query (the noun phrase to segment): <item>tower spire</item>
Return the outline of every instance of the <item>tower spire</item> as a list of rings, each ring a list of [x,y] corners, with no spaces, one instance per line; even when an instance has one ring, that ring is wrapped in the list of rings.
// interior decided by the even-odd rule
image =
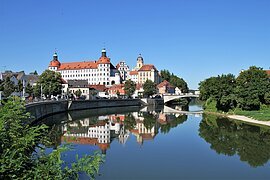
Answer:
[[[102,50],[102,57],[107,57],[106,54],[106,49],[104,47]]]

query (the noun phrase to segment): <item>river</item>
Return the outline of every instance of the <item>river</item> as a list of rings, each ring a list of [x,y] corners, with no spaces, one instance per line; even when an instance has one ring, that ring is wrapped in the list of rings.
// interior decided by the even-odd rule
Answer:
[[[269,161],[270,157],[270,128],[261,126],[249,125],[239,121],[235,121],[211,115],[169,113],[164,111],[163,107],[152,108],[127,107],[125,108],[113,108],[76,111],[54,115],[44,119],[44,122],[51,127],[50,139],[54,142],[54,147],[64,142],[71,142],[74,146],[74,150],[66,153],[64,160],[71,164],[75,159],[75,155],[93,154],[95,150],[106,154],[105,163],[100,166],[100,174],[95,178],[100,179],[270,179]],[[189,111],[197,111],[202,108],[196,104],[188,107]],[[81,179],[86,179],[85,175],[81,175]],[[183,110],[179,106],[177,110]]]

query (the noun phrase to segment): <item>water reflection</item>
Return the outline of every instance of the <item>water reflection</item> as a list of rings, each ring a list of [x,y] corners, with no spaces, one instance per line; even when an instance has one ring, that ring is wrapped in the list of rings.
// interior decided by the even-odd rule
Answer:
[[[62,142],[67,142],[75,144],[85,144],[97,146],[105,155],[108,148],[109,148],[112,141],[116,140],[121,144],[125,144],[130,136],[130,135],[134,135],[138,144],[143,145],[144,141],[153,140],[158,133],[169,133],[171,129],[181,124],[187,120],[187,115],[184,114],[164,112],[164,106],[159,107],[146,107],[139,110],[137,106],[136,109],[131,109],[123,111],[115,108],[110,110],[106,109],[80,111],[76,111],[65,114],[61,114],[45,119],[45,122],[49,125],[53,125],[49,136],[55,147]],[[54,122],[58,118],[58,124]],[[124,113],[115,113],[121,111]],[[184,109],[187,110],[186,106]]]
[[[239,121],[232,121],[226,118],[220,117],[213,115],[204,115],[202,120],[199,126],[199,135],[206,141],[211,144],[211,149],[215,150],[219,154],[224,154],[229,156],[238,155],[241,161],[247,162],[250,166],[255,167],[262,166],[267,163],[270,158],[270,129],[266,127],[255,126],[243,123]]]

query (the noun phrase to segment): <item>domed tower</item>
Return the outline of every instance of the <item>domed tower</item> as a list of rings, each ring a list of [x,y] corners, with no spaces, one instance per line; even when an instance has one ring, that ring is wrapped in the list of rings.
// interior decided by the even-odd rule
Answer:
[[[53,60],[51,60],[49,65],[48,69],[54,71],[58,71],[56,70],[60,67],[61,63],[58,61],[58,56],[56,52],[55,52],[53,56]]]
[[[136,69],[140,69],[144,64],[143,59],[140,53],[137,59],[137,64]]]

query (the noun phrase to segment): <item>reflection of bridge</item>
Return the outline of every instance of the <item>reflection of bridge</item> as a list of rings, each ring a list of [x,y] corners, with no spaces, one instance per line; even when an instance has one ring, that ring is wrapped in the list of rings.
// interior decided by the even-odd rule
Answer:
[[[199,96],[200,95],[196,95],[187,93],[188,94],[173,95],[165,94],[163,95],[164,101],[164,103],[177,99],[184,98],[198,98]]]
[[[183,111],[174,109],[164,105],[164,109],[163,112],[166,113],[175,113],[179,114],[194,115],[200,115],[204,112],[202,111]]]

